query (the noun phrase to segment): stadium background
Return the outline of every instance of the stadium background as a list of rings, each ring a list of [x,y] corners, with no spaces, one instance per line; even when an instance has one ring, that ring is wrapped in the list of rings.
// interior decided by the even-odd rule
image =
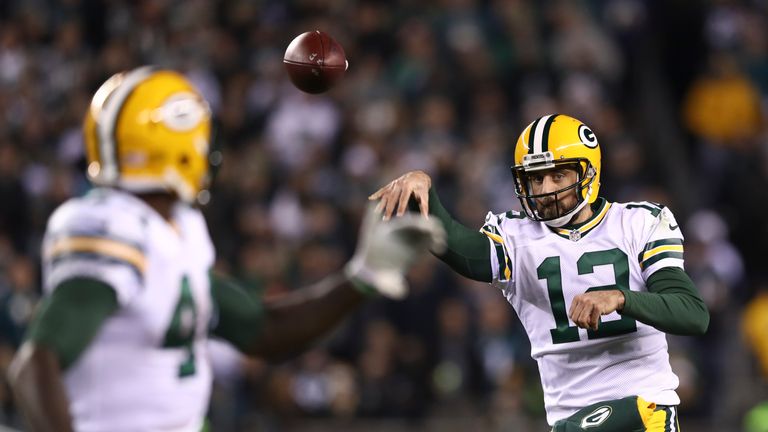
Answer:
[[[583,120],[595,130],[603,148],[603,195],[613,201],[650,200],[672,206],[686,236],[686,265],[711,309],[710,333],[701,338],[669,338],[673,367],[680,377],[681,417],[686,431],[767,431],[768,425],[759,403],[767,398],[768,354],[766,269],[768,165],[768,1],[658,1],[386,0],[203,1],[0,0],[0,372],[4,373],[40,295],[39,246],[47,215],[60,203],[87,190],[80,126],[91,92],[112,73],[149,63],[181,69],[195,82],[210,101],[218,121],[218,144],[223,160],[206,211],[219,252],[219,267],[249,281],[264,296],[275,296],[337,270],[351,253],[365,196],[404,171],[420,167],[432,174],[444,203],[464,224],[480,227],[486,212],[518,208],[509,171],[514,140],[527,123],[543,113],[562,112]],[[239,359],[221,345],[216,347],[218,378],[210,415],[213,430],[304,431],[357,430],[546,430],[537,373],[524,331],[498,291],[457,277],[431,256],[411,272],[412,295],[405,302],[372,301],[331,337],[294,361],[274,366]],[[287,82],[280,59],[291,37],[313,28],[327,31],[345,46],[351,66],[340,86],[322,97],[302,95]],[[0,424],[20,425],[6,385],[0,386]]]

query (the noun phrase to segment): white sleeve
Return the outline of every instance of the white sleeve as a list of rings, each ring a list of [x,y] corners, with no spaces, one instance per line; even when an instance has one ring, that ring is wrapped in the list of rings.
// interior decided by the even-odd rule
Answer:
[[[501,282],[505,283],[511,281],[512,277],[512,270],[510,264],[511,262],[501,229],[500,222],[501,217],[490,212],[486,216],[485,225],[479,230],[488,237],[490,246],[489,250],[493,281],[494,284]]]
[[[140,222],[129,215],[106,211],[104,207],[76,201],[72,201],[65,204],[54,213],[49,221],[43,244],[43,279],[45,292],[49,293],[66,280],[80,277],[98,280],[110,286],[116,291],[119,304],[125,305],[139,292],[143,284],[146,261],[143,245],[143,230]]]
[[[665,206],[648,226],[646,240],[638,256],[638,260],[644,280],[661,268],[668,267],[675,267],[684,269],[683,246],[684,237],[670,209]]]

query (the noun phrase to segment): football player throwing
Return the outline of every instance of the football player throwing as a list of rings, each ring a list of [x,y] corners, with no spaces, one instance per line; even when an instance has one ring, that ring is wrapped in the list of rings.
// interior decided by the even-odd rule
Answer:
[[[532,345],[531,355],[538,362],[548,421],[555,431],[679,431],[675,408],[681,402],[676,392],[679,377],[671,370],[665,333],[684,335],[704,334],[710,318],[705,304],[683,268],[683,235],[670,209],[651,202],[616,203],[600,197],[601,152],[597,137],[589,127],[570,116],[553,114],[537,119],[524,129],[516,143],[512,173],[523,212],[489,213],[480,231],[470,230],[453,219],[442,206],[427,174],[420,171],[410,172],[390,182],[369,198],[378,202],[386,217],[405,215],[412,198],[422,214],[441,220],[447,231],[447,249],[437,256],[459,273],[474,280],[489,282],[499,288],[520,318]]]

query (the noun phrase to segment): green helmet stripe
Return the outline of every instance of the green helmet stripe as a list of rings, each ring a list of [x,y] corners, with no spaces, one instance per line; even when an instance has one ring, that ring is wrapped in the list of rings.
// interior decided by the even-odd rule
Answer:
[[[548,152],[548,147],[549,131],[551,126],[555,119],[560,114],[555,114],[550,116],[549,117],[544,126],[542,137],[542,143],[541,152]]]
[[[528,142],[528,154],[533,154],[534,152],[534,139],[536,128],[540,120],[540,118],[539,118],[532,123],[529,129]]]

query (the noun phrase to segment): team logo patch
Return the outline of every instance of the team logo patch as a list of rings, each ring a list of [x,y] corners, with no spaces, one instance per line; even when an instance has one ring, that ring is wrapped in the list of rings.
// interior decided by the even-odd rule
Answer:
[[[583,418],[580,425],[581,429],[586,429],[596,427],[602,424],[611,416],[612,412],[612,408],[606,405],[598,408]]]
[[[207,114],[207,109],[203,102],[196,95],[186,92],[181,92],[170,96],[157,111],[160,118],[152,120],[158,120],[171,129],[180,132],[185,132],[197,127]]]
[[[591,129],[584,125],[579,126],[578,134],[580,139],[583,144],[590,148],[596,148],[598,144],[597,139],[595,135]]]

